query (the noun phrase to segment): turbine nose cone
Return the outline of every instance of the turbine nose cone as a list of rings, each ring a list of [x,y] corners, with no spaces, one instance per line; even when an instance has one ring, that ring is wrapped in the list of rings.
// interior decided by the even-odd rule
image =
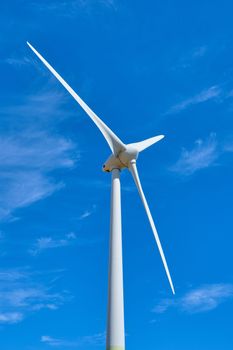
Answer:
[[[109,168],[105,163],[102,167],[102,171],[105,172],[110,172],[110,169]]]

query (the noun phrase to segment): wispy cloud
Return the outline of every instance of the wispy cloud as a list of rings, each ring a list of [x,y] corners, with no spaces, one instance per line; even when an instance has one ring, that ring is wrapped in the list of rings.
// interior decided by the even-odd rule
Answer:
[[[95,10],[107,9],[117,11],[117,4],[116,0],[66,0],[62,1],[54,0],[47,3],[38,3],[34,2],[30,5],[38,11],[48,12],[53,11],[54,14],[58,16],[71,17],[75,17],[81,10],[85,13],[90,14]]]
[[[72,232],[64,236],[63,238],[55,239],[51,237],[42,237],[37,239],[35,244],[34,244],[33,248],[29,250],[29,253],[34,256],[48,249],[50,249],[68,246],[72,244],[77,237],[76,237],[75,233]]]
[[[28,57],[26,56],[22,56],[20,57],[9,57],[5,59],[1,60],[1,63],[5,63],[9,65],[13,66],[17,68],[22,68],[28,65],[29,65],[33,64],[34,66],[34,61]]]
[[[233,284],[226,284],[220,283],[218,284],[213,284],[205,285],[190,291],[183,296],[179,298],[173,299],[165,299],[160,302],[152,311],[156,313],[162,313],[166,312],[169,308],[177,308],[183,312],[191,314],[198,313],[207,312],[216,309],[219,305],[233,297]]]
[[[63,339],[52,337],[48,335],[45,335],[41,336],[41,342],[46,344],[52,347],[73,347],[90,346],[88,347],[95,346],[103,346],[105,341],[105,333],[98,333],[93,335],[80,337],[78,339],[71,341]]]
[[[81,220],[85,219],[89,217],[94,213],[96,209],[96,205],[93,205],[91,209],[86,210],[80,215],[78,219]]]
[[[91,216],[92,212],[91,210],[87,210],[82,214],[80,215],[79,220],[82,220],[90,216]]]
[[[199,139],[195,141],[195,145],[191,150],[183,149],[181,153],[180,157],[176,163],[169,169],[172,171],[178,173],[182,175],[191,175],[197,171],[212,166],[218,157],[219,156],[218,145],[216,138],[216,136],[213,132],[206,140]]]
[[[233,151],[233,140],[232,140],[225,142],[225,143],[223,147],[223,149],[225,152],[229,152],[232,153]]]
[[[20,280],[26,279],[28,276],[28,272],[18,269],[8,269],[4,270],[0,270],[0,283],[4,282],[14,282]]]
[[[32,256],[36,256],[50,249],[60,248],[64,247],[68,247],[74,245],[74,244],[78,246],[79,247],[84,247],[93,245],[98,244],[102,242],[102,238],[100,237],[94,237],[94,238],[83,235],[77,236],[74,232],[70,232],[63,237],[54,238],[50,236],[46,236],[38,238],[36,241],[28,251],[28,253],[32,255]]]
[[[20,67],[25,65],[26,63],[26,65],[30,62],[28,57],[25,56],[21,58],[8,58],[4,60],[4,62],[10,65],[16,66]]]
[[[165,115],[178,113],[194,105],[200,104],[211,100],[217,100],[220,96],[222,94],[222,90],[219,85],[214,85],[189,98],[184,100],[177,104],[173,106],[164,114],[167,114]]]
[[[207,46],[203,45],[201,46],[200,46],[194,49],[192,53],[192,57],[195,58],[203,57],[207,52],[208,51]]]
[[[56,91],[51,91],[49,81],[47,86],[40,89],[33,94],[18,96],[15,101],[11,98],[11,103],[0,107],[1,120],[0,143],[0,179],[1,183],[0,194],[0,219],[9,219],[15,209],[27,206],[50,195],[56,191],[62,188],[64,184],[60,181],[56,181],[51,175],[54,170],[64,168],[72,168],[79,157],[75,144],[70,140],[66,139],[54,132],[54,125],[58,126],[59,122],[66,114],[64,110],[65,96],[61,93]]]
[[[9,120],[10,119],[17,127],[17,122],[20,127],[30,127],[32,128],[44,126],[45,122],[47,127],[51,117],[53,122],[58,122],[61,117],[67,116],[67,112],[63,108],[66,101],[66,95],[60,91],[58,92],[50,83],[45,87],[43,87],[40,91],[36,91],[32,94],[27,95],[22,97],[18,99],[13,97],[10,105],[1,106],[0,111],[1,115]]]
[[[209,50],[209,48],[205,45],[201,45],[197,47],[195,47],[179,57],[178,60],[172,68],[173,70],[180,69],[186,69],[191,67],[197,63],[199,62],[199,60],[205,56]]]
[[[72,167],[76,159],[72,159],[68,152],[74,148],[74,144],[72,142],[61,137],[52,136],[43,131],[38,131],[28,130],[21,134],[9,137],[1,137],[0,142],[0,164],[5,170],[12,167],[23,170],[28,167],[29,163],[31,170],[41,168],[44,170],[49,171],[54,168]]]
[[[37,277],[42,274],[33,273],[28,270],[12,269],[10,270],[0,270],[0,319],[0,323],[10,324],[11,323],[17,323],[21,321],[27,316],[42,309],[55,310],[64,304],[71,297],[65,292],[55,292],[53,284],[49,283],[45,284]]]
[[[43,335],[42,337],[41,335],[41,342],[44,343],[45,343],[51,346],[70,346],[72,344],[73,346],[73,343],[68,342],[68,341],[52,337],[47,335]]]
[[[0,180],[2,185],[0,192],[0,220],[11,215],[12,211],[18,208],[24,207],[50,195],[55,191],[60,189],[64,184],[55,181],[49,175],[51,171],[61,168],[72,168],[77,157],[74,151],[74,146],[72,142],[61,137],[54,137],[42,131],[27,131],[20,135],[10,136],[5,136],[0,139]]]
[[[23,320],[23,314],[19,312],[11,312],[1,313],[0,311],[0,325],[1,323],[8,324],[12,324],[17,323]]]

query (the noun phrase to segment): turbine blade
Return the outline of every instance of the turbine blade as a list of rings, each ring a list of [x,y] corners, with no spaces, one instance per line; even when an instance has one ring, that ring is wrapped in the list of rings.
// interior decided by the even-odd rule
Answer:
[[[143,141],[130,144],[130,145],[134,146],[137,150],[139,152],[140,152],[149,147],[155,143],[159,141],[164,138],[164,135],[160,135],[158,136],[157,136],[147,139]]]
[[[137,169],[135,160],[134,162],[131,162],[130,169],[140,196],[144,206],[154,235],[158,248],[161,257],[167,276],[169,282],[172,290],[173,294],[175,294],[175,292],[173,284],[168,267],[164,253],[161,244],[155,225],[148,205],[142,188]]]
[[[125,145],[101,119],[90,109],[87,105],[77,94],[68,84],[55,70],[40,54],[28,41],[27,43],[28,45],[31,49],[43,63],[50,71],[59,81],[64,87],[73,97],[83,109],[89,116],[99,129],[102,133],[110,147],[113,153],[117,156],[120,151],[125,150]]]

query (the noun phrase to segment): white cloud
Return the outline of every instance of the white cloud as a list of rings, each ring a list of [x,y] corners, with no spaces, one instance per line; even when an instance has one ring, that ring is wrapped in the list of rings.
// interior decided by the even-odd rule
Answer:
[[[79,219],[81,220],[86,218],[90,216],[91,216],[92,212],[91,210],[87,210],[81,215],[80,215]]]
[[[77,237],[75,233],[73,232],[69,232],[71,233],[66,234],[67,239],[76,239]]]
[[[213,284],[205,285],[190,291],[183,296],[179,298],[173,299],[165,299],[160,302],[152,311],[156,313],[163,313],[172,307],[180,310],[183,312],[192,314],[197,313],[205,312],[213,310],[221,304],[229,299],[233,297],[233,284],[226,284],[220,283],[218,284]]]
[[[192,53],[192,57],[194,58],[198,58],[202,57],[206,54],[207,50],[207,46],[203,46],[205,45],[198,47],[195,49],[194,50]]]
[[[11,270],[0,270],[0,323],[10,324],[20,322],[31,313],[37,312],[42,309],[53,310],[57,309],[70,299],[68,292],[55,292],[52,280],[47,283],[40,281],[44,274],[33,273],[28,270],[13,269]]]
[[[18,172],[3,174],[0,177],[4,186],[1,191],[0,210],[0,219],[11,219],[11,215],[14,210],[20,208],[27,206],[37,201],[47,197],[57,190],[58,190],[62,187],[62,183],[56,183],[51,180],[44,175],[37,172],[32,172],[29,171],[25,172]]]
[[[84,211],[83,214],[80,215],[79,220],[82,220],[87,218],[92,215],[95,211],[96,209],[96,205],[93,205],[91,209]]]
[[[24,56],[20,57],[11,57],[7,58],[1,62],[11,65],[12,66],[14,66],[20,68],[24,67],[25,65],[32,64],[33,61],[28,57],[27,56]]]
[[[3,280],[3,282],[7,282],[14,281],[14,282],[18,280],[27,278],[28,274],[23,271],[22,271],[18,269],[13,269],[15,270],[10,269],[8,270],[0,270],[0,284],[1,284]]]
[[[77,238],[75,234],[76,233],[70,232],[72,233],[68,233],[64,238],[56,239],[51,238],[53,237],[42,237],[37,239],[35,244],[34,244],[33,248],[29,250],[29,253],[33,255],[36,255],[40,253],[45,250],[53,248],[57,248],[66,246],[71,245],[76,238]]]
[[[222,94],[222,90],[219,86],[215,85],[214,85],[202,91],[198,94],[186,99],[179,103],[173,106],[168,110],[166,114],[172,114],[180,112],[184,110],[193,105],[199,104],[210,100],[216,100]]]
[[[36,241],[28,251],[28,253],[32,255],[32,256],[36,256],[40,254],[49,249],[52,249],[66,247],[74,245],[72,244],[76,244],[79,246],[87,246],[99,243],[102,240],[99,238],[95,238],[95,239],[82,236],[78,238],[74,232],[71,232],[62,237],[56,238],[55,238],[48,236],[38,238]],[[0,282],[1,280],[1,272],[0,274]]]
[[[20,135],[0,137],[0,165],[5,168],[12,167],[23,170],[29,166],[33,170],[40,168],[44,170],[48,171],[54,168],[71,167],[74,165],[74,159],[71,158],[68,152],[74,148],[74,146],[72,142],[61,137],[52,136],[45,132],[29,130]]]
[[[208,47],[204,45],[201,45],[201,46],[193,48],[193,49],[189,51],[185,54],[180,57],[174,67],[172,67],[173,70],[180,69],[185,69],[189,68],[199,62],[199,60],[205,56],[208,51]]]
[[[74,5],[85,8],[86,7],[91,8],[99,6],[99,7],[103,7],[112,9],[116,9],[116,0],[77,0],[73,1]]]
[[[42,335],[41,338],[41,342],[46,344],[52,347],[75,347],[75,348],[80,346],[80,340],[74,341],[65,340],[65,339],[56,338],[46,335]]]
[[[225,143],[223,148],[225,152],[231,152],[229,153],[233,152],[233,141],[231,141],[233,140],[229,141]]]
[[[63,105],[65,101],[64,95],[55,91],[48,91],[49,83],[47,87],[31,95],[17,97],[17,102],[11,101],[11,105],[1,106],[0,112],[2,123],[2,130],[6,130],[0,134],[0,179],[1,183],[0,196],[0,219],[12,219],[11,215],[15,209],[27,206],[50,195],[63,187],[63,183],[55,180],[50,175],[51,171],[61,168],[72,168],[79,157],[73,142],[58,135],[52,135],[50,130],[55,128],[50,126],[58,123],[60,117],[64,115]]]
[[[103,333],[99,333],[92,335],[82,337],[80,342],[81,342],[82,345],[86,345],[86,344],[91,346],[92,345],[101,346],[105,343],[106,335],[104,331]]]
[[[80,337],[78,339],[71,341],[63,339],[52,337],[48,335],[42,335],[41,338],[41,342],[46,344],[52,347],[75,347],[90,346],[88,347],[95,346],[103,346],[105,342],[105,333],[98,333],[93,335]]]
[[[229,98],[233,97],[233,90],[232,90],[228,93],[227,97]]]
[[[51,336],[44,335],[42,336],[41,337],[41,342],[44,343],[45,343],[51,346],[66,346],[66,341],[64,345],[64,341],[60,339],[51,337]]]
[[[2,313],[0,311],[0,324],[3,323],[8,324],[12,324],[17,323],[23,320],[23,316],[22,313],[18,312],[14,312]]]
[[[22,127],[22,125],[25,126],[26,122],[32,128],[36,126],[42,127],[45,123],[47,125],[50,119],[54,122],[58,122],[60,118],[66,116],[68,112],[63,109],[64,105],[66,101],[67,94],[56,90],[53,84],[49,80],[47,86],[31,94],[25,96],[19,97],[12,97],[11,105],[1,106],[0,111],[1,115],[7,117],[7,120],[11,120],[14,124]],[[47,71],[45,71],[46,75],[47,77]]]
[[[55,181],[48,175],[53,170],[63,168],[70,168],[74,166],[76,156],[74,150],[74,146],[72,142],[61,137],[55,137],[43,132],[27,131],[22,134],[9,137],[5,136],[0,139],[0,179],[1,183],[0,198],[0,219],[5,218],[11,214],[13,210],[29,205],[52,194],[55,191],[60,189],[64,184]]]
[[[201,169],[207,168],[213,165],[215,161],[219,156],[218,145],[216,138],[216,136],[213,132],[206,140],[199,139],[195,141],[195,146],[191,150],[183,149],[181,153],[180,157],[176,163],[170,168],[170,170],[178,173],[184,175],[191,175],[197,171]]]
[[[117,4],[116,0],[68,0],[60,1],[54,0],[44,4],[34,2],[30,5],[38,11],[48,12],[52,11],[56,16],[73,17],[77,16],[77,13],[80,13],[80,10],[87,14],[92,14],[93,11],[107,9],[115,11],[117,10]]]

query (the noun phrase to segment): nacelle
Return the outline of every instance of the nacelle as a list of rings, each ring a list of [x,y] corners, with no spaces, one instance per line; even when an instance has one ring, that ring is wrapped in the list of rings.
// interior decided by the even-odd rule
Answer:
[[[120,169],[128,168],[133,160],[136,160],[138,156],[138,152],[136,148],[131,145],[127,145],[127,147],[125,151],[120,152],[117,156],[113,155],[110,156],[104,164],[102,168],[103,171],[108,172],[110,172],[115,168],[122,170]]]
[[[106,161],[103,166],[102,169],[105,172],[111,172],[114,168],[121,169],[126,168],[126,166],[121,162],[119,158],[113,155],[111,155]]]

